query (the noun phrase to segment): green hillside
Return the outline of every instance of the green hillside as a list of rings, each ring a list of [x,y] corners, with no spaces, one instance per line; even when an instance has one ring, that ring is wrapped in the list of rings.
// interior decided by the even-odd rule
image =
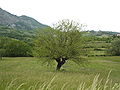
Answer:
[[[33,18],[23,15],[21,16],[17,16],[10,13],[0,8],[0,25],[5,26],[9,26],[7,27],[13,28],[19,30],[30,30],[38,28],[44,28],[48,26],[46,25],[45,25],[41,23],[40,23]]]

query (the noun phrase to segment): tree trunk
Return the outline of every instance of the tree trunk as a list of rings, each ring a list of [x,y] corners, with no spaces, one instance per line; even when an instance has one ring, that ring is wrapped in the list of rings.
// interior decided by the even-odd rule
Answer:
[[[57,65],[56,70],[60,70],[61,66],[65,63],[65,59],[63,58],[57,58],[56,60],[58,64]]]

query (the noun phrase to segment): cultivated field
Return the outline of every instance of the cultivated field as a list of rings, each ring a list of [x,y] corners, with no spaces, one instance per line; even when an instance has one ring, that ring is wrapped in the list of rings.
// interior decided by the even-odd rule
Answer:
[[[0,90],[120,90],[120,57],[116,57],[110,56],[112,57],[90,57],[88,58],[89,62],[88,64],[84,66],[82,65],[79,66],[77,65],[73,62],[72,61],[68,62],[63,66],[61,71],[55,71],[55,69],[56,63],[54,62],[50,65],[46,63],[47,64],[43,64],[44,58],[38,59],[39,58],[26,57],[6,58],[6,57],[1,60],[0,63]]]

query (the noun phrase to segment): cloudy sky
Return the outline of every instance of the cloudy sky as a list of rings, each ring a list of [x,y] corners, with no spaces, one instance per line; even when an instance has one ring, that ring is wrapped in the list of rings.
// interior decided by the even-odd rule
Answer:
[[[50,25],[50,26],[54,23],[55,23],[60,20],[65,19],[69,19],[74,20],[81,23],[86,24],[87,24],[87,28],[85,29],[94,30],[92,29],[97,30],[112,31],[116,31],[120,32],[120,0],[0,0],[0,7],[5,10],[6,10],[11,13],[19,16],[22,15],[27,15],[34,18],[40,22],[44,24]]]

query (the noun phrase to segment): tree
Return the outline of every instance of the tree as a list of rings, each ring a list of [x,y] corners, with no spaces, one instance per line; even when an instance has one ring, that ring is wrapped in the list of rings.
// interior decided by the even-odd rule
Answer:
[[[5,54],[5,49],[0,49],[0,58],[2,61],[2,58]]]
[[[84,49],[83,47],[85,44],[85,40],[83,39],[82,32],[80,31],[82,27],[82,24],[81,26],[77,23],[73,21],[65,20],[63,20],[61,21],[56,24],[55,24],[53,28],[50,28],[50,27],[40,32],[39,33],[36,38],[35,45],[35,55],[39,57],[46,57],[52,60],[55,60],[57,62],[57,66],[56,69],[59,70],[60,70],[61,66],[68,60],[72,60],[78,63],[79,62],[83,61],[82,55],[83,57],[86,53],[85,47]]]
[[[115,40],[111,43],[111,46],[109,50],[109,54],[110,53],[113,55],[120,56],[120,39],[119,38]]]
[[[17,40],[12,38],[4,37],[0,37],[0,54],[1,60],[3,56],[7,56],[11,57],[12,55],[12,57],[23,56],[30,56],[31,54],[31,47],[26,43],[22,41]]]
[[[12,39],[6,46],[6,56],[18,57],[29,56],[30,56],[31,50],[30,46],[26,43],[15,39]]]
[[[5,45],[6,47],[6,43],[9,43],[6,41],[9,41],[8,38],[4,37],[0,37],[0,58],[1,60],[3,56],[5,56],[6,52]]]

